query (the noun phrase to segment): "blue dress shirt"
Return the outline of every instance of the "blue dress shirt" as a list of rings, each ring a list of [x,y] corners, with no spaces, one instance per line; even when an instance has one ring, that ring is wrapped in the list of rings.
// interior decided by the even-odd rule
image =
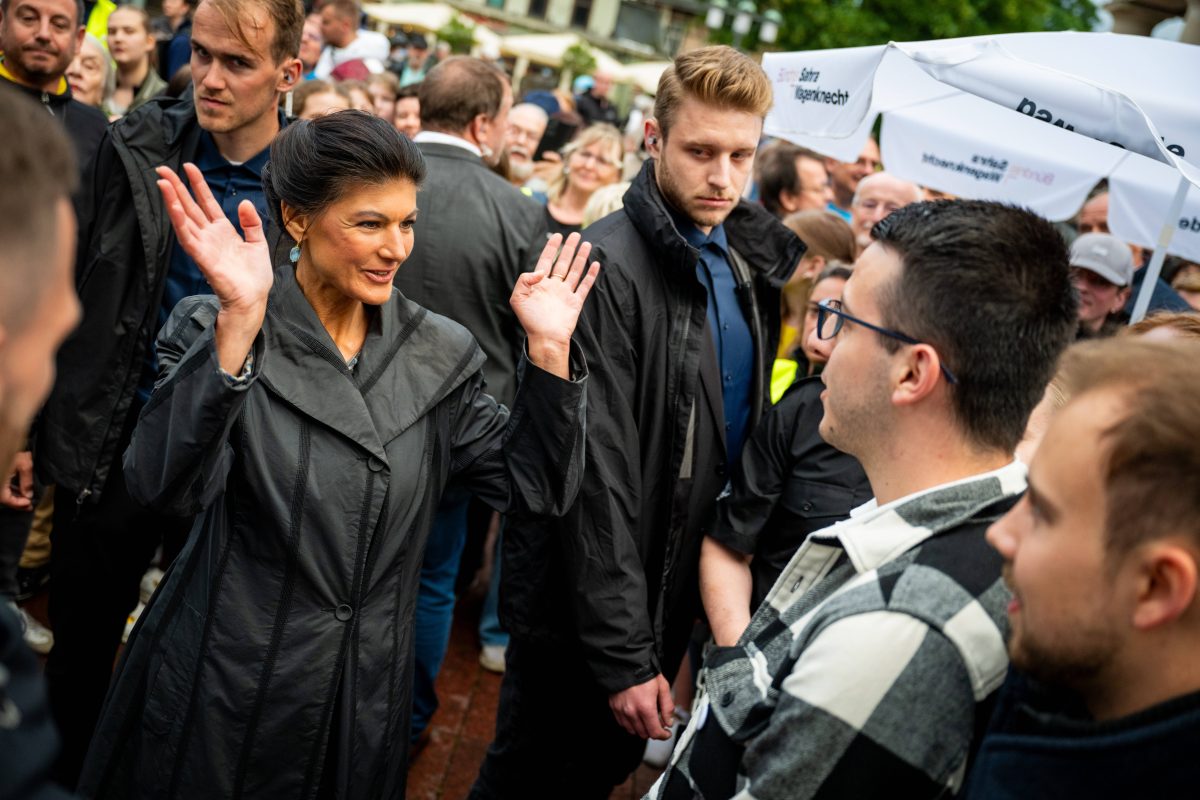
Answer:
[[[738,459],[748,431],[754,371],[754,347],[752,333],[738,298],[737,281],[730,264],[728,242],[722,225],[717,225],[707,237],[691,221],[671,211],[677,227],[688,243],[699,251],[700,257],[696,266],[697,279],[707,288],[707,318],[719,364],[725,423],[726,462],[731,465]]]

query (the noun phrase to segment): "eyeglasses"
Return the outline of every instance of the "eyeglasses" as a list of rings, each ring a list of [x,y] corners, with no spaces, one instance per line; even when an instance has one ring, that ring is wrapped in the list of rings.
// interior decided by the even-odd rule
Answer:
[[[602,167],[610,167],[617,166],[617,162],[600,155],[586,151],[575,151],[572,155],[580,159],[580,161],[585,163],[590,161]]]
[[[846,320],[870,329],[880,334],[911,345],[924,344],[918,340],[903,333],[884,328],[865,321],[843,311],[841,300],[823,300],[817,304],[817,321],[816,330],[818,338],[822,340],[830,340],[837,336]],[[950,385],[957,384],[957,380],[953,374],[939,359],[940,368]]]

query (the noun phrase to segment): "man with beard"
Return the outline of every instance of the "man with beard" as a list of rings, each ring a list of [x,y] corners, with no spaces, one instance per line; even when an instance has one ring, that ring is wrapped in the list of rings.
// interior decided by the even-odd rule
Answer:
[[[237,205],[248,198],[268,217],[261,181],[270,142],[283,124],[278,98],[300,80],[298,49],[305,14],[298,0],[202,0],[194,14],[192,34],[193,97],[155,99],[114,124],[97,153],[91,183],[83,188],[77,273],[84,320],[59,354],[59,379],[40,418],[34,438],[34,467],[45,484],[57,484],[52,542],[50,615],[56,641],[46,666],[52,709],[65,741],[56,777],[66,786],[74,785],[104,698],[126,618],[138,600],[140,580],[163,537],[184,536],[191,521],[144,511],[128,497],[120,461],[157,372],[152,340],[176,303],[185,296],[212,293],[197,267],[174,240],[153,169],[163,164],[179,171],[185,161],[197,164],[226,216],[238,227]],[[277,264],[282,262],[291,243],[276,239]]]
[[[989,529],[988,538],[1004,559],[1006,579],[1012,590],[1008,649],[1013,667],[977,757],[967,790],[970,798],[1109,798],[1194,796],[1200,775],[1193,748],[1200,728],[1200,417],[1195,412],[1200,389],[1200,350],[1194,342],[1121,339],[1081,344],[1068,353],[1058,374],[1072,399],[1053,418],[1030,466],[1029,490],[1017,507]]]
[[[550,119],[544,109],[532,103],[521,103],[513,107],[509,113],[506,146],[509,161],[510,181],[520,189],[533,176],[534,164],[533,158]]]
[[[905,206],[874,227],[872,244],[860,257],[839,301],[823,301],[811,339],[827,358],[820,434],[829,444],[858,458],[876,495],[844,521],[808,535],[734,645],[710,650],[700,680],[704,688],[667,771],[648,795],[655,798],[752,796],[761,800],[838,797],[935,798],[957,793],[1008,663],[1002,641],[1009,595],[1001,579],[1001,561],[985,540],[986,527],[1012,506],[1025,485],[1025,470],[1013,453],[1077,322],[1065,244],[1053,225],[1027,211],[986,201],[945,201]]]
[[[0,186],[21,188],[0,193],[0,461],[9,464],[25,440],[28,425],[50,388],[54,374],[54,351],[79,318],[79,306],[73,287],[72,266],[75,222],[69,197],[77,178],[67,137],[37,104],[6,87],[0,87],[0,117],[5,124],[4,145],[0,149]],[[48,800],[67,796],[47,781],[57,742],[46,704],[37,658],[23,644],[20,625],[5,603],[0,603],[0,797]]]
[[[624,198],[624,213],[613,213],[584,230],[606,268],[576,333],[596,365],[590,374],[600,388],[589,397],[586,460],[589,485],[562,521],[510,520],[503,544],[501,618],[511,635],[495,735],[471,797],[504,798],[526,794],[532,776],[565,797],[604,798],[639,764],[647,738],[667,739],[674,714],[669,682],[677,674],[699,607],[697,567],[703,531],[733,460],[767,404],[769,374],[779,328],[779,291],[804,250],[801,242],[759,205],[740,201],[772,98],[769,80],[758,65],[730,47],[707,47],[682,55],[664,73],[658,88],[654,117],[645,124],[648,160]]]
[[[83,3],[78,0],[0,0],[0,85],[15,86],[42,104],[64,126],[74,145],[77,165],[82,170],[90,163],[106,127],[107,119],[99,110],[73,99],[64,76],[84,38],[85,30],[82,24]]]

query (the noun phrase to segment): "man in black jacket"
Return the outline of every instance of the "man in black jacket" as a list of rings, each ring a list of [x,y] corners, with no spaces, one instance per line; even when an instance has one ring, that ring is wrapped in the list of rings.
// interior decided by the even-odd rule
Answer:
[[[589,479],[573,509],[560,521],[516,520],[509,525],[503,550],[502,617],[512,635],[495,736],[471,797],[514,797],[528,787],[531,776],[565,796],[606,798],[639,762],[647,738],[666,739],[674,712],[668,683],[680,666],[693,623],[700,613],[696,570],[703,530],[731,464],[767,404],[769,375],[778,332],[779,291],[802,255],[803,244],[759,205],[740,202],[772,95],[767,77],[754,62],[728,47],[709,47],[680,56],[659,82],[654,119],[646,123],[646,149],[652,156],[624,198],[624,208],[584,231],[606,268],[576,333],[594,367],[595,392],[589,394],[586,464]]]
[[[119,463],[141,408],[149,397],[156,371],[151,342],[176,302],[188,295],[211,293],[198,269],[175,242],[155,180],[154,168],[163,164],[179,171],[185,161],[197,163],[227,217],[237,226],[237,205],[249,198],[267,218],[260,180],[271,140],[280,128],[279,96],[299,80],[300,62],[296,57],[304,16],[299,0],[204,0],[195,13],[192,32],[194,97],[156,99],[112,125],[98,152],[90,181],[83,189],[76,282],[83,306],[83,323],[62,349],[58,363],[59,379],[40,418],[34,439],[34,466],[43,483],[57,485],[52,543],[50,616],[57,640],[46,665],[52,709],[64,737],[64,749],[55,776],[65,785],[74,786],[106,691],[125,620],[138,600],[139,582],[164,534],[185,533],[191,521],[144,511],[129,498]]]
[[[53,377],[54,351],[78,319],[79,306],[71,285],[72,249],[75,223],[69,196],[77,180],[68,139],[35,103],[6,88],[0,88],[0,118],[5,121],[5,141],[0,151],[0,186],[20,186],[21,191],[0,193],[0,398],[0,462],[9,463],[24,441],[29,422],[48,391]],[[66,796],[47,780],[57,746],[36,656],[25,646],[18,621],[5,603],[0,603],[0,799],[49,800]]]
[[[77,166],[83,170],[91,160],[107,125],[107,118],[98,110],[73,99],[64,75],[84,37],[83,4],[77,0],[0,0],[0,83],[17,87],[39,102],[64,125],[75,148]]]
[[[480,59],[456,57],[436,65],[420,85],[421,132],[414,139],[426,160],[429,172],[418,199],[420,213],[415,224],[413,252],[397,273],[396,284],[407,298],[462,324],[473,334],[487,358],[485,369],[489,391],[499,402],[511,406],[515,395],[517,362],[523,334],[507,300],[518,275],[531,267],[546,240],[543,208],[489,169],[503,150],[513,94],[502,71]],[[413,711],[413,737],[423,732],[437,705],[434,684],[448,643],[454,603],[454,586],[466,537],[468,496],[452,489],[444,496],[426,547],[416,614],[416,660]]]

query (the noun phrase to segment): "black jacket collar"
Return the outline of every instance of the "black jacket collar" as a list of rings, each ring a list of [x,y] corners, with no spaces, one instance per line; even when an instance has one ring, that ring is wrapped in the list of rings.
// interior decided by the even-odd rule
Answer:
[[[761,206],[741,200],[723,224],[731,247],[741,255],[755,274],[760,275],[773,285],[782,286],[790,276],[806,249],[802,241]],[[647,159],[624,198],[624,209],[635,228],[657,253],[662,263],[680,266],[694,264],[695,251],[686,241],[675,224],[657,185],[654,159]]]

